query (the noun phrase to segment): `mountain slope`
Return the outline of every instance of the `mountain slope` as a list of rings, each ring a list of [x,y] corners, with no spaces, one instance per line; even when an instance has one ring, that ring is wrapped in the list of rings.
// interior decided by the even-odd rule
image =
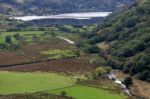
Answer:
[[[127,5],[131,4],[134,0],[0,0],[0,13],[3,13],[9,15],[25,15],[34,14],[38,15],[45,14],[65,13],[70,12],[89,11],[113,11],[117,9],[119,7],[124,6],[122,5]]]
[[[115,13],[105,19],[104,23],[98,26],[97,28],[94,36],[90,38],[90,43],[92,44],[96,44],[104,42],[110,46],[107,50],[107,59],[108,65],[112,66],[114,68],[120,69],[124,71],[125,73],[129,73],[132,75],[136,75],[139,79],[149,81],[150,83],[150,1],[148,0],[139,0],[139,1],[127,9],[119,13]]]

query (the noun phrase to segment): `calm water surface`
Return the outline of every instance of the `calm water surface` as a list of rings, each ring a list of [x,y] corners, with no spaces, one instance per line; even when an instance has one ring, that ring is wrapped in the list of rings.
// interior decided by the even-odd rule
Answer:
[[[90,19],[94,18],[105,17],[109,15],[110,14],[112,13],[110,12],[80,12],[78,13],[71,13],[61,14],[55,15],[41,16],[25,16],[17,17],[13,17],[10,19],[15,19],[24,21],[28,21],[40,19],[80,19],[78,20],[83,19],[81,20],[86,19]]]

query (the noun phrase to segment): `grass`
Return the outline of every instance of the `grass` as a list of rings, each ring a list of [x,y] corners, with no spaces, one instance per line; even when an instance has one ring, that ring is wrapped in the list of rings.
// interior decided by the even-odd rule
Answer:
[[[77,99],[126,99],[127,97],[123,94],[116,94],[110,93],[107,91],[102,90],[102,89],[91,87],[86,86],[82,85],[75,85],[75,86],[62,89],[61,89],[50,91],[50,93],[58,95],[61,95],[62,92],[66,92],[68,94],[66,95],[74,98]]]
[[[34,35],[39,35],[44,33],[44,31],[22,31],[24,32],[20,31],[15,31],[17,32],[2,32],[0,35],[0,43],[5,43],[5,37],[8,36],[13,36],[13,35],[18,33],[22,36],[28,39],[28,36],[27,35],[33,36]],[[17,42],[16,41],[13,37],[13,42]],[[30,38],[31,40],[31,37]]]
[[[65,58],[76,57],[75,53],[73,51],[67,50],[60,50],[56,49],[54,50],[42,51],[41,54],[49,55],[49,59],[60,59]]]
[[[46,36],[41,35],[44,34],[45,31],[17,31],[13,32],[1,32],[0,35],[0,44],[3,43],[5,43],[5,37],[7,36],[11,36],[12,38],[12,40],[15,44],[17,42],[13,36],[15,34],[20,33],[18,34],[24,38],[26,42],[30,43],[34,42],[32,40],[33,36],[35,36],[39,38],[39,40],[46,40],[47,38],[47,36],[48,36],[48,40],[49,39],[53,37],[49,35],[45,35]],[[67,38],[72,40],[76,40],[80,39],[79,35],[77,34],[69,33],[65,33],[61,31],[55,31],[57,35]]]
[[[50,90],[64,87],[71,86],[75,84],[76,79],[72,77],[61,75],[53,73],[22,73],[10,72],[0,71],[0,94],[17,94],[15,93],[20,94],[24,93],[28,92],[26,93],[31,93],[39,91]]]

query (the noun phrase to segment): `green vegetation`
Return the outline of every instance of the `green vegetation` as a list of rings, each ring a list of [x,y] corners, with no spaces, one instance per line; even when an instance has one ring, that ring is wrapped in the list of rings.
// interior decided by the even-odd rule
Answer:
[[[86,11],[84,12],[91,11],[113,11],[118,8],[119,5],[118,4],[122,5],[127,4],[129,4],[133,2],[132,0],[128,0],[122,1],[112,0],[108,2],[109,1],[99,0],[100,1],[94,0],[95,1],[87,0],[75,0],[77,1],[71,0],[62,0],[64,1],[56,0],[49,0],[51,1],[43,0],[1,0],[0,3],[4,6],[0,6],[0,12],[7,15],[46,15],[59,13],[76,12],[81,12]],[[9,5],[9,7],[5,7],[8,5]],[[68,8],[65,7],[68,6]]]
[[[140,0],[126,10],[122,11],[122,13],[115,13],[110,16],[104,20],[104,23],[98,26],[89,38],[89,43],[93,45],[93,44],[98,45],[98,46],[101,50],[100,55],[105,59],[107,59],[107,64],[112,67],[116,69],[120,69],[124,71],[126,73],[130,73],[132,77],[132,75],[136,75],[139,79],[143,80],[150,81],[150,31],[150,5],[150,1],[148,0]],[[104,47],[102,43],[105,43],[105,45],[109,45]]]
[[[17,34],[19,34],[19,36],[24,38],[25,39],[29,39],[31,35],[31,37],[34,35],[41,35],[45,32],[43,31],[17,31],[15,32],[1,32],[0,37],[0,43],[5,43],[5,37],[11,36],[10,37],[12,38],[12,42],[16,43],[17,42],[16,37]]]
[[[77,56],[73,51],[67,50],[59,50],[58,49],[54,50],[42,51],[41,54],[45,54],[49,56],[49,59],[60,59],[67,58],[76,57]]]
[[[102,90],[102,89],[91,87],[86,86],[82,85],[76,85],[74,86],[66,88],[62,89],[61,89],[50,91],[49,92],[53,94],[61,95],[63,91],[64,92],[66,93],[65,95],[72,97],[76,99],[126,99],[127,97],[125,95],[121,94],[120,95],[111,93],[107,91]]]
[[[25,92],[29,93],[33,93],[33,92],[49,90],[61,88],[70,86],[74,85],[76,80],[73,78],[66,76],[53,73],[39,73],[41,72],[33,73],[23,73],[9,72],[5,72],[1,71],[0,74],[0,94],[8,94],[21,93],[25,93]]]
[[[94,65],[98,67],[101,66],[106,66],[107,64],[106,60],[101,57],[97,56],[96,57],[90,60],[90,62],[93,66]]]
[[[110,67],[101,67],[103,66],[96,68],[92,73],[92,79],[97,79],[105,74],[107,74],[111,72],[112,70],[112,68]]]

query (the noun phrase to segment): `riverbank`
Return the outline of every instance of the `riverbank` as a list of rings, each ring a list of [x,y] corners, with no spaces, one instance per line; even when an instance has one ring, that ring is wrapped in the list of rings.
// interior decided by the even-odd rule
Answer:
[[[141,81],[134,78],[136,77],[133,77],[133,85],[131,85],[130,90],[131,93],[136,96],[141,97],[141,99],[150,99],[150,94],[149,96],[150,92],[150,84],[147,82]],[[128,74],[124,74],[124,73],[120,71],[116,73],[115,72],[116,77],[122,81],[125,80],[123,79],[129,76]]]
[[[108,78],[114,81],[114,83],[115,83],[119,85],[120,85],[123,90],[127,95],[132,96],[129,89],[126,87],[127,86],[122,83],[123,80],[121,80],[118,78],[117,78],[116,74],[118,71],[119,70],[115,70],[111,71],[111,72],[108,76],[110,77]]]

